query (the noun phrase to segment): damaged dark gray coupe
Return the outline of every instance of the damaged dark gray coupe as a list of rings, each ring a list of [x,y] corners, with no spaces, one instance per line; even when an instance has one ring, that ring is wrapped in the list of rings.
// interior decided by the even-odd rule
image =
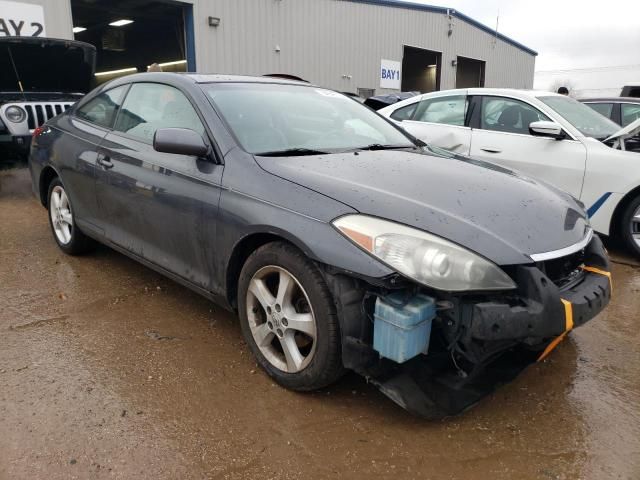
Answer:
[[[594,318],[610,302],[611,286],[608,258],[599,238],[593,234],[582,204],[554,187],[494,165],[453,154],[423,144],[356,101],[333,91],[298,82],[268,78],[148,73],[124,77],[101,86],[70,109],[34,132],[30,160],[34,192],[47,210],[54,238],[61,249],[70,254],[85,253],[98,242],[108,245],[238,313],[244,337],[261,367],[279,384],[298,391],[316,390],[335,382],[348,369],[358,372],[405,409],[428,418],[440,418],[461,412],[535,361],[545,358],[570,330]]]

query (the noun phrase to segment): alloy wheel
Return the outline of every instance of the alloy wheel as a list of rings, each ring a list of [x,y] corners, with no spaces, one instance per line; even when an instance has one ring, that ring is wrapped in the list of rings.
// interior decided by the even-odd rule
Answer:
[[[640,247],[640,207],[638,207],[634,213],[631,219],[630,229],[632,238],[638,247]]]
[[[49,210],[54,231],[58,241],[62,244],[66,245],[72,240],[73,218],[68,198],[66,193],[60,185],[54,187],[51,194]]]
[[[296,373],[307,367],[313,358],[316,349],[317,331],[316,320],[307,294],[297,279],[284,268],[276,266],[266,266],[257,271],[250,281],[246,301],[248,321],[253,338],[260,351],[270,364],[285,373]]]

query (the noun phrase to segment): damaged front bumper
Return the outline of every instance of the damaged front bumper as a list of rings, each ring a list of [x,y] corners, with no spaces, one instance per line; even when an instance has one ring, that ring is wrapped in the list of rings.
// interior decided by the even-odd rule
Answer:
[[[609,302],[612,288],[608,257],[599,238],[595,237],[583,251],[567,260],[572,262],[570,274],[559,279],[544,263],[515,266],[510,273],[518,285],[517,291],[503,294],[469,294],[447,295],[424,290],[393,278],[395,288],[367,285],[358,280],[337,275],[329,275],[329,283],[336,298],[342,323],[343,343],[343,363],[365,377],[391,399],[410,412],[431,419],[437,419],[457,414],[469,408],[499,386],[511,380],[530,364],[545,358],[571,330],[594,318]],[[374,325],[373,312],[376,300],[403,289],[434,296],[439,308],[433,321],[427,354],[420,354],[401,364],[382,357],[373,347]]]

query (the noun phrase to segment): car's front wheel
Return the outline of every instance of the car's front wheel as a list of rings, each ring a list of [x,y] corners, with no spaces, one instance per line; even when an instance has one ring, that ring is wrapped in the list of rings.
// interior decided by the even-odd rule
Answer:
[[[286,243],[276,242],[259,247],[247,260],[240,275],[238,293],[238,302],[241,325],[244,337],[261,367],[280,384],[290,389],[304,391],[318,389],[333,383],[343,372],[339,326],[335,306],[328,288],[317,266],[296,248]]]
[[[49,214],[49,222],[56,242],[61,249],[66,253],[73,255],[84,253],[89,250],[94,246],[94,242],[88,237],[76,226],[73,211],[70,200],[64,187],[59,178],[55,178],[50,184],[48,194],[48,201],[47,205]]]
[[[633,253],[640,256],[640,195],[630,202],[625,209],[622,215],[621,231],[621,235],[626,247]]]

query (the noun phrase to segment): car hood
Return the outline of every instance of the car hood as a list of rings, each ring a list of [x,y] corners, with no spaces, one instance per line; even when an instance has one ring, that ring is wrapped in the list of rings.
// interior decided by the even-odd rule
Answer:
[[[21,90],[20,85],[25,92],[64,92],[85,93],[90,90],[95,69],[96,53],[95,47],[84,42],[36,37],[2,37],[0,41],[0,91],[12,91]]]
[[[389,150],[278,158],[256,157],[256,161],[268,172],[333,198],[364,214],[380,217],[399,222],[448,239],[482,255],[500,265],[531,263],[529,255],[557,250],[575,244],[583,239],[589,227],[584,210],[572,197],[544,183],[525,177],[493,164],[447,153],[396,151]]]
[[[618,131],[604,140],[605,142],[620,138],[624,139],[633,137],[640,134],[640,117],[625,127],[622,128]]]

